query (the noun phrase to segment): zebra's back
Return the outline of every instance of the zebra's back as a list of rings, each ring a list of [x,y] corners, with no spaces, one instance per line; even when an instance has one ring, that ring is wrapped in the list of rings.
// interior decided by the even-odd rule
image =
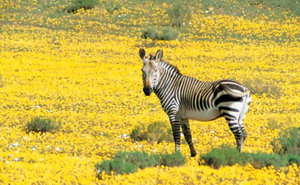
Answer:
[[[236,107],[242,106],[244,100],[243,96],[238,96],[238,94],[246,91],[246,88],[237,82],[230,80],[221,80],[210,82],[203,82],[193,78],[184,76],[179,83],[177,91],[178,93],[178,100],[182,110],[182,115],[187,118],[190,119],[202,121],[208,121],[216,119],[223,116],[221,109],[229,110],[232,104]]]

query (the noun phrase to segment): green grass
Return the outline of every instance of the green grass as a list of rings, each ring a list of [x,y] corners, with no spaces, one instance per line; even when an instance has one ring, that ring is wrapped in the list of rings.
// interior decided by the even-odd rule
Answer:
[[[100,163],[97,163],[95,166],[97,172],[97,176],[100,180],[101,178],[102,173],[111,174],[109,175],[115,174],[113,175],[122,174],[127,174],[136,172],[139,169],[143,169],[148,167],[161,166],[179,166],[183,165],[186,161],[185,157],[179,152],[177,152],[173,154],[149,154],[145,152],[139,152],[135,151],[137,152],[118,152],[112,160],[105,160]]]

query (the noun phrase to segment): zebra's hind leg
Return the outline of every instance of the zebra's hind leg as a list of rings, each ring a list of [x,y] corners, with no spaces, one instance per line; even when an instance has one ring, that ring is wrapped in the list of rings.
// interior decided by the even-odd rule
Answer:
[[[240,129],[236,130],[235,129],[231,129],[231,130],[233,133],[235,137],[237,145],[237,150],[238,148],[239,152],[241,152],[244,141],[244,137]]]
[[[247,95],[244,99],[244,101],[241,112],[240,113],[238,118],[238,122],[241,128],[242,132],[243,139],[242,144],[244,143],[247,137],[247,135],[246,131],[244,127],[244,120],[247,112],[248,112],[250,104],[252,100],[251,96],[249,95],[251,94]]]
[[[230,129],[234,135],[235,139],[236,139],[237,149],[241,152],[242,147],[243,143],[246,138],[243,133],[243,127],[239,124],[237,119],[233,116],[226,115],[224,116],[226,120],[227,121],[230,128]]]
[[[197,154],[194,148],[194,146],[192,142],[192,137],[189,124],[188,119],[181,119],[181,126],[185,139],[186,140],[188,144],[190,149],[191,157],[195,157]]]

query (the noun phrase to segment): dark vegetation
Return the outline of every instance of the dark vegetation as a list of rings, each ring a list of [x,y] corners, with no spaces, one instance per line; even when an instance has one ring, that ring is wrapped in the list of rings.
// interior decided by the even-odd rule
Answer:
[[[39,118],[41,117],[36,117],[26,124],[25,129],[27,133],[33,132],[37,132],[42,134],[48,132],[53,132],[59,128],[59,125],[55,122],[49,119]]]
[[[148,28],[143,30],[142,33],[141,37],[145,39],[149,38],[153,40],[176,40],[178,38],[179,32],[175,29],[171,27],[167,27],[159,28],[150,27]]]
[[[183,26],[188,25],[192,14],[191,7],[190,9],[189,4],[180,2],[178,2],[174,4],[173,3],[172,7],[167,10],[167,13],[170,19],[170,22],[171,26],[175,26],[179,27]]]
[[[282,155],[290,155],[288,154],[296,155],[300,156],[300,127],[296,127],[298,128],[291,128],[287,130],[283,131],[279,134],[279,138],[275,139],[271,142],[271,144],[273,147],[273,152]]]
[[[283,92],[279,85],[278,85],[276,81],[266,80],[262,80],[261,78],[255,77],[257,78],[246,79],[243,81],[243,85],[245,85],[251,92],[251,94],[256,94],[254,95],[262,96],[264,93],[267,97],[274,98],[280,98],[283,94]]]
[[[94,8],[95,6],[99,4],[99,0],[72,0],[72,1],[71,5],[67,8],[64,10],[67,11],[69,13],[77,13],[78,10],[82,9],[86,10]]]
[[[130,134],[130,137],[135,141],[144,141],[144,140],[150,143],[154,143],[155,142],[159,143],[163,141],[173,142],[173,139],[172,130],[169,125],[166,124],[162,122],[155,122],[149,125],[148,125],[146,129],[139,126],[135,127]]]
[[[76,27],[80,26],[80,28],[85,30],[87,33],[100,34],[106,33],[119,35],[126,34],[129,36],[153,39],[154,40],[163,40],[186,39],[190,33],[199,40],[216,40],[220,42],[226,41],[239,42],[243,42],[244,38],[255,40],[273,40],[277,42],[293,41],[285,34],[268,37],[254,33],[241,34],[231,31],[219,25],[216,18],[215,25],[211,25],[216,32],[214,33],[205,33],[201,32],[201,26],[198,30],[191,29],[191,18],[195,15],[201,15],[210,19],[214,19],[214,15],[227,15],[250,20],[261,19],[265,20],[265,16],[272,20],[283,20],[288,16],[293,16],[297,21],[300,15],[300,0],[251,0],[235,1],[215,0],[217,1],[203,0],[199,1],[193,0],[173,0],[160,0],[156,1],[144,0],[138,0],[122,2],[91,0],[71,0],[65,1],[59,0],[33,4],[32,1],[24,0],[20,2],[4,3],[2,14],[9,18],[0,21],[1,25],[11,24],[24,25],[28,25],[50,29],[72,31],[77,32]],[[80,18],[77,12],[82,9],[87,12],[97,9],[94,13],[94,17],[81,12]],[[163,16],[154,19],[152,18],[157,12],[158,8]],[[98,12],[108,12],[110,16],[104,16]],[[112,29],[100,29],[109,25]],[[124,14],[124,9],[131,13]],[[17,3],[22,8],[16,8]],[[134,21],[142,18],[144,21]],[[32,22],[32,19],[39,21]],[[298,40],[296,36],[293,40]],[[141,9],[143,13],[136,8]],[[75,20],[82,20],[79,22]]]
[[[236,164],[243,165],[250,163],[255,168],[260,168],[273,166],[276,169],[293,164],[300,166],[300,157],[299,153],[300,149],[300,127],[296,128],[291,128],[280,133],[278,138],[277,138],[271,143],[274,148],[274,154],[258,153],[241,153],[235,148],[223,144],[220,148],[216,148],[205,154],[200,155],[200,159],[204,160],[204,164],[205,164],[217,169],[223,166],[231,166]],[[97,171],[97,175],[100,180],[103,173],[116,175],[119,174],[127,174],[136,172],[139,169],[143,169],[148,167],[161,166],[180,166],[184,164],[186,159],[179,151],[172,154],[149,154],[145,152],[140,152],[137,151],[133,152],[118,152],[112,160],[105,160],[95,165]],[[156,123],[149,127],[153,127],[157,132],[157,125],[161,125],[163,123]],[[134,132],[140,133],[142,129],[136,129]],[[139,139],[146,139],[145,135]]]
[[[148,167],[161,166],[180,166],[184,164],[186,160],[184,156],[179,152],[177,152],[173,154],[149,154],[145,152],[118,152],[112,160],[105,160],[100,163],[96,164],[95,167],[97,171],[97,175],[101,180],[101,177],[102,173],[111,174],[113,173],[114,175],[121,174],[127,174],[136,172],[139,169],[143,169]]]
[[[231,166],[235,164],[244,165],[248,163],[252,164],[254,168],[259,168],[273,166],[277,169],[291,164],[295,163],[300,167],[300,157],[299,153],[300,149],[300,127],[296,128],[292,128],[282,132],[278,138],[271,143],[274,148],[273,150],[274,152],[273,154],[257,153],[241,153],[236,149],[229,146],[223,145],[219,148],[215,148],[210,152],[206,154],[201,155],[200,158],[204,160],[206,165],[213,166],[211,167],[217,168],[228,165]]]

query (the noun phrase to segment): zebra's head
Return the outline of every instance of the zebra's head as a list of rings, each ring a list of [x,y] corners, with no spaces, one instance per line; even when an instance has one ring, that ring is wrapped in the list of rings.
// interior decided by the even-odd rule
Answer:
[[[163,51],[161,49],[156,52],[155,56],[151,55],[149,57],[145,55],[147,54],[143,48],[140,48],[139,53],[140,58],[143,60],[142,75],[144,87],[143,88],[144,93],[146,96],[150,96],[153,91],[153,87],[154,89],[158,83],[160,75],[160,72],[158,63],[161,59],[163,55]]]

